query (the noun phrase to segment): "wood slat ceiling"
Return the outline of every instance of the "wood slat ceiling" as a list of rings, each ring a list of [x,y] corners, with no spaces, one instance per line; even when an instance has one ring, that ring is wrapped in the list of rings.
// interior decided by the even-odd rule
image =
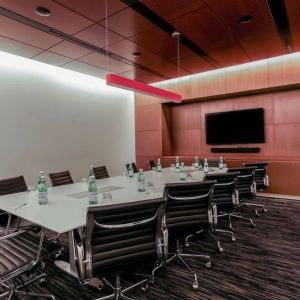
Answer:
[[[288,53],[275,22],[267,0],[156,0],[130,1],[130,6],[126,5],[129,1],[107,0],[107,20],[106,15],[105,0],[0,0],[0,50],[103,78],[107,70],[149,83],[178,77],[177,58],[177,41],[173,39],[165,28],[173,28],[180,32],[184,37],[201,50],[200,52],[184,43],[180,45],[180,68],[179,72],[181,76],[215,69],[214,61],[221,67],[234,65]],[[275,0],[284,2],[294,51],[300,51],[300,0]],[[137,3],[161,19],[164,22],[154,23],[133,6]],[[51,9],[51,17],[41,17],[33,11],[38,5]],[[77,44],[69,39],[73,37],[99,48],[92,49],[81,43]],[[240,23],[239,19],[246,15],[251,15],[254,21],[244,24]],[[31,20],[47,26],[49,30],[33,28]],[[109,60],[100,52],[107,47],[110,54]],[[16,14],[27,18],[25,24],[16,18]],[[132,52],[141,52],[141,57],[133,57]],[[51,29],[60,31],[60,35],[51,34]],[[213,60],[207,60],[203,53]]]

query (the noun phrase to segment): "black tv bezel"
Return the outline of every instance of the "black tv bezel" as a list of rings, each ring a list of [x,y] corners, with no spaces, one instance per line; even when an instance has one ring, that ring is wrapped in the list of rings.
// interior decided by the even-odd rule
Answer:
[[[265,143],[265,133],[264,118],[265,120],[264,112],[264,108],[253,108],[251,109],[245,109],[237,110],[225,111],[210,113],[206,113],[205,116],[205,124],[206,144],[208,145],[238,145],[257,144],[261,144]],[[232,113],[236,114],[240,112],[244,112],[246,111],[260,111],[262,112],[263,132],[263,138],[262,140],[258,142],[259,141],[237,142],[218,143],[214,142],[215,143],[208,142],[208,129],[207,124],[208,120],[207,120],[209,116],[217,115],[228,114]]]

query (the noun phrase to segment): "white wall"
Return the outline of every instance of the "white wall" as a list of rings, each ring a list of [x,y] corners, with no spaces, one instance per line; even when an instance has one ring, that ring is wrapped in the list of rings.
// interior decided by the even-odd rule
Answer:
[[[123,173],[125,162],[133,161],[135,157],[134,110],[134,97],[132,92],[106,86],[104,81],[97,78],[41,63],[2,52],[0,52],[0,178],[6,178],[23,174],[28,184],[36,184],[38,173],[42,169],[46,173],[69,169],[75,181],[87,175],[89,165],[106,165],[110,174],[115,175]]]

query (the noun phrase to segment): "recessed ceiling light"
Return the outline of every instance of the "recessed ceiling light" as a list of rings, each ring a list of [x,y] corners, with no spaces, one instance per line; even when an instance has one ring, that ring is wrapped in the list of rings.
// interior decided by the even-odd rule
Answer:
[[[47,8],[45,7],[39,6],[35,8],[34,11],[37,15],[45,17],[47,17],[51,15],[51,11]]]
[[[134,57],[139,57],[143,54],[140,52],[134,52],[130,54]]]
[[[243,16],[239,19],[239,21],[240,23],[245,24],[252,22],[254,19],[254,17],[250,15],[245,15]]]

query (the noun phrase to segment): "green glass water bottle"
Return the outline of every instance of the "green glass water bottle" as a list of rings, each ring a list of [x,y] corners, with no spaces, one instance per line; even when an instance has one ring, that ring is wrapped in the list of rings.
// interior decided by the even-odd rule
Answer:
[[[91,176],[95,176],[94,173],[93,166],[91,166],[90,165],[87,179],[89,182],[89,180]]]
[[[138,191],[141,192],[145,192],[145,177],[143,171],[143,169],[139,169],[138,182]]]
[[[157,167],[157,172],[162,172],[162,167],[161,163],[160,158],[158,158]]]
[[[131,163],[130,162],[128,169],[128,175],[130,178],[134,177],[133,167]]]
[[[89,203],[90,205],[97,204],[97,187],[96,183],[95,178],[94,176],[90,176],[89,182],[88,185],[89,199]]]
[[[222,155],[219,160],[219,168],[222,169],[224,168],[224,161],[222,157]]]
[[[40,174],[38,182],[38,203],[41,205],[46,205],[48,203],[48,199],[47,186],[44,174],[44,172],[40,171]]]
[[[179,179],[183,181],[184,180],[186,180],[186,173],[184,168],[184,164],[182,161],[180,168],[180,172]]]
[[[203,173],[208,173],[209,169],[208,161],[207,158],[205,158],[203,171],[205,172]]]

